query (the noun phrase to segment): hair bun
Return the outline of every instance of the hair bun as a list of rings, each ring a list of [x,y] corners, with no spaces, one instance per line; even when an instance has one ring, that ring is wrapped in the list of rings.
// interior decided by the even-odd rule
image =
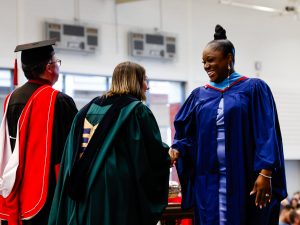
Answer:
[[[227,39],[226,32],[226,31],[221,25],[217,24],[215,28],[214,40],[218,40]]]

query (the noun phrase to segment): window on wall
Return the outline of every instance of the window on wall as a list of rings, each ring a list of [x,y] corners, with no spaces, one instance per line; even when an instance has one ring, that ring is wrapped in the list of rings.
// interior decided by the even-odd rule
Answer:
[[[150,88],[147,94],[147,98],[146,103],[153,113],[159,126],[163,141],[170,145],[175,134],[173,124],[174,118],[180,106],[184,100],[184,82],[174,81],[167,81],[149,80],[148,84]],[[56,89],[64,92],[73,98],[78,109],[80,109],[95,97],[100,96],[104,93],[109,90],[112,81],[111,76],[90,75],[65,73],[60,75],[58,82],[54,86]]]
[[[147,99],[146,103],[149,107],[155,116],[159,126],[163,141],[170,145],[174,135],[174,129],[173,124],[174,118],[178,110],[184,99],[184,82],[174,81],[167,81],[149,80],[149,85],[150,89],[147,93]],[[80,109],[90,101],[97,96],[100,96],[104,93],[109,90],[112,81],[111,76],[90,75],[76,74],[68,74],[66,73],[61,76],[59,81],[55,86],[56,89],[61,90],[72,97],[76,104],[78,109]]]
[[[153,113],[158,123],[161,133],[163,141],[169,145],[171,144],[174,136],[174,129],[173,124],[174,118],[179,109],[179,108],[182,103],[184,99],[184,82],[168,81],[156,81],[150,80],[149,85],[150,89],[147,98],[148,98],[147,103],[149,107]]]
[[[174,81],[165,81],[149,80],[148,86],[149,84],[150,89],[147,93],[147,98],[146,103],[153,113],[158,123],[162,137],[162,140],[166,143],[170,145],[174,135],[174,129],[173,124],[174,118],[178,110],[184,99],[184,82]],[[112,81],[111,76],[90,75],[76,74],[68,74],[66,73],[61,75],[58,81],[55,85],[55,88],[64,92],[73,98],[76,104],[78,109],[80,109],[90,101],[97,96],[100,96],[109,90]]]
[[[160,129],[162,140],[170,146],[174,137],[175,131],[173,122],[176,115],[179,109],[185,98],[184,93],[184,82],[164,81],[149,81],[149,85],[150,89],[148,95],[148,104],[156,119]],[[175,181],[179,183],[179,178],[178,180],[177,172],[175,167],[170,169],[170,180]]]
[[[69,95],[73,98],[76,104],[78,109],[80,109],[90,101],[97,96],[101,96],[102,94],[108,90],[108,77],[92,75],[88,75],[68,74],[64,74],[64,92]]]
[[[11,69],[0,69],[0,119],[1,119],[0,121],[2,121],[3,113],[3,109],[5,97],[13,90],[13,73]]]

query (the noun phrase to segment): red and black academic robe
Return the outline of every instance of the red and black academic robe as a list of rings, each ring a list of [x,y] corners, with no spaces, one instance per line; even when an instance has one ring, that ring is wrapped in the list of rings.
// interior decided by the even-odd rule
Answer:
[[[13,92],[8,102],[7,111],[7,119],[10,136],[16,137],[17,127],[19,127],[20,132],[19,143],[20,147],[19,162],[14,188],[9,196],[5,199],[0,195],[0,218],[9,221],[9,225],[15,224],[30,224],[30,225],[47,223],[52,200],[56,183],[56,177],[65,141],[69,131],[73,118],[77,111],[74,101],[68,96],[55,90],[49,85],[42,81],[30,81]],[[15,145],[15,141],[11,139],[12,150]],[[17,126],[19,118],[19,126]]]

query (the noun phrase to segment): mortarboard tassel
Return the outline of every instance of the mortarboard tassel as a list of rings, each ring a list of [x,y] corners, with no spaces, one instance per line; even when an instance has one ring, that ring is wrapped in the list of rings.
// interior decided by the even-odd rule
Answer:
[[[15,58],[14,69],[14,73],[13,82],[15,88],[18,84],[18,69],[17,62],[17,58]]]

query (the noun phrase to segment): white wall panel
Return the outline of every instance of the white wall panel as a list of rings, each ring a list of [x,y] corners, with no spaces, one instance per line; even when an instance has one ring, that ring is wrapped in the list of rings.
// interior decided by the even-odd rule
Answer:
[[[0,25],[1,29],[0,36],[0,67],[8,67],[12,68],[14,64],[13,65],[15,54],[13,53],[15,46],[16,41],[17,43],[17,30],[16,26],[17,22],[17,4],[15,0],[11,1],[12,0],[0,0]]]
[[[284,86],[273,85],[272,87],[273,93],[276,103],[281,128],[285,158],[286,159],[300,159],[300,152],[299,148],[300,144],[300,122],[299,118],[300,112],[300,89],[296,85],[290,84],[288,89],[288,86],[284,87]]]
[[[154,79],[187,81],[187,95],[194,88],[208,81],[202,65],[202,51],[208,41],[213,40],[214,26],[218,23],[226,27],[228,37],[236,47],[236,70],[242,74],[252,77],[256,74],[254,63],[259,60],[262,66],[259,76],[270,84],[276,100],[282,129],[285,154],[287,158],[299,158],[299,120],[297,116],[300,112],[298,107],[300,98],[297,85],[300,81],[299,68],[300,36],[299,21],[295,21],[291,16],[283,17],[253,10],[226,6],[218,4],[218,0],[160,0],[150,0],[118,5],[115,11],[114,0],[51,0],[0,0],[0,27],[2,27],[0,38],[0,67],[7,67],[12,68],[15,55],[13,51],[16,45],[19,44],[43,39],[44,31],[43,22],[47,19],[54,19],[70,21],[77,17],[82,22],[90,23],[100,28],[100,49],[95,55],[81,55],[66,53],[57,53],[62,60],[61,71],[73,73],[111,74],[117,63],[126,60],[135,60],[146,68],[148,77]],[[142,29],[152,30],[159,27],[164,31],[178,34],[178,59],[173,62],[164,62],[152,60],[139,60],[128,57],[127,52],[127,31],[134,29]],[[20,74],[21,84],[26,79]],[[282,1],[273,1],[275,6]],[[116,17],[118,22],[116,27]]]

